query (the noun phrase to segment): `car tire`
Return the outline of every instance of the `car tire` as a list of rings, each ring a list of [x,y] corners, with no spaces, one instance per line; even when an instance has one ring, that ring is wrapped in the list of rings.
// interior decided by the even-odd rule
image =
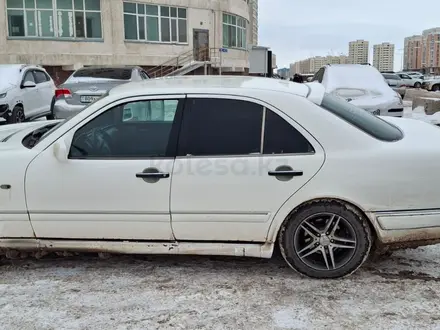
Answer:
[[[421,83],[420,82],[416,82],[414,85],[414,88],[421,88]]]
[[[55,97],[54,97],[51,102],[50,111],[50,115],[49,113],[46,117],[47,120],[52,120],[56,119],[54,113],[54,107],[55,101]]]
[[[373,238],[369,223],[365,216],[352,206],[336,200],[322,200],[308,203],[295,211],[283,225],[279,234],[279,243],[282,256],[289,266],[300,273],[309,277],[322,279],[337,278],[349,275],[356,271],[368,258],[372,245]]]
[[[18,123],[26,121],[25,120],[25,116],[23,107],[19,105],[16,105],[13,110],[11,114],[8,118],[8,124]]]
[[[431,90],[436,92],[439,91],[440,91],[440,84],[437,84],[433,86]]]

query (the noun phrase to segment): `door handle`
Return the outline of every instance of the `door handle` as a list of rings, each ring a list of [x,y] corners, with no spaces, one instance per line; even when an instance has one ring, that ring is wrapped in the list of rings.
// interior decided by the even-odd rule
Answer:
[[[269,171],[268,174],[270,176],[286,176],[290,177],[295,176],[301,176],[303,175],[303,171],[287,170],[276,170],[274,171]]]
[[[161,172],[154,172],[150,173],[140,172],[141,173],[136,173],[136,177],[139,178],[158,178],[156,179],[165,178],[169,178],[170,176],[170,174],[169,173]]]

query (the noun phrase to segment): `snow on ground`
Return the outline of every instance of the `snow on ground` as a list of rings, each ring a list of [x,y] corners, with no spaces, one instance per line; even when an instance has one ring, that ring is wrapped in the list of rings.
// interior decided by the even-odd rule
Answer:
[[[314,280],[302,277],[286,266],[279,257],[271,260],[206,257],[119,256],[104,260],[90,256],[80,256],[60,259],[47,257],[40,260],[7,261],[0,269],[0,316],[2,329],[224,329],[264,330],[279,329],[440,329],[440,245],[410,250],[400,251],[378,262],[370,262],[350,277],[338,280]]]

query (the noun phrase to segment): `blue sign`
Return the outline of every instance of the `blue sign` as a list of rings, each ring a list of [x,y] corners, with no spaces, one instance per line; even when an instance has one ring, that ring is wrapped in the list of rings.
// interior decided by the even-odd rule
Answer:
[[[227,53],[228,51],[228,49],[224,48],[220,48],[219,51],[222,52]]]

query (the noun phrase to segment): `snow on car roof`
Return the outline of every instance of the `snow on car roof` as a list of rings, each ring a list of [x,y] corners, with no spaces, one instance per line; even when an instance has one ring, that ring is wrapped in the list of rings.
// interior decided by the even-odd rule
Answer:
[[[171,77],[151,79],[140,82],[133,82],[121,85],[112,89],[110,94],[128,93],[135,94],[174,93],[193,93],[206,91],[214,89],[230,93],[232,89],[256,89],[276,91],[294,94],[305,97],[309,96],[310,90],[309,84],[301,84],[295,83],[285,80],[257,77],[245,76],[181,76],[177,77]]]
[[[333,65],[327,66],[323,82],[326,87],[326,92],[331,92],[337,89],[345,88],[356,89],[356,88],[388,93],[392,91],[381,73],[375,68],[369,65],[347,64],[341,64],[339,65]]]

